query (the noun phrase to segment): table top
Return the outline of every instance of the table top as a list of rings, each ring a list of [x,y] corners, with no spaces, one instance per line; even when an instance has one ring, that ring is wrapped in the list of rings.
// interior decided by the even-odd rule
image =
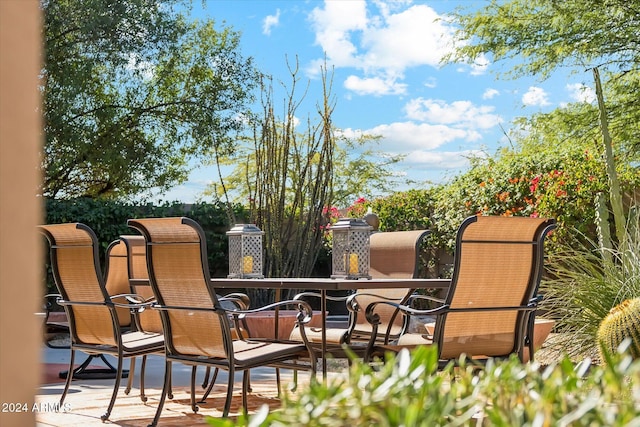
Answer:
[[[419,289],[428,288],[437,289],[448,288],[450,284],[450,279],[400,279],[386,278],[362,279],[356,280],[350,279],[328,278],[264,278],[260,279],[218,278],[214,278],[210,280],[215,288],[249,288],[256,289],[260,288],[271,289],[300,289],[333,290],[375,289],[386,288],[402,288]]]

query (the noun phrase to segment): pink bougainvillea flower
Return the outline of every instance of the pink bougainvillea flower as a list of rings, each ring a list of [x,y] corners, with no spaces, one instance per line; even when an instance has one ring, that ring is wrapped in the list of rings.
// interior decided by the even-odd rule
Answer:
[[[540,180],[540,176],[537,176],[533,178],[530,183],[531,183],[530,188],[531,193],[535,193],[535,190],[536,192]]]

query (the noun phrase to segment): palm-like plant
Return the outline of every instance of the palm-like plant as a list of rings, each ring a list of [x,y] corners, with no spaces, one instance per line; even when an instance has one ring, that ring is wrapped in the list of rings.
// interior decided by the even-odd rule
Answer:
[[[607,315],[611,309],[625,300],[640,296],[640,232],[637,225],[638,217],[632,214],[627,223],[625,239],[613,248],[605,248],[601,244],[589,240],[581,247],[562,247],[559,252],[551,257],[549,264],[549,278],[543,281],[542,287],[545,297],[542,305],[557,321],[558,330],[562,333],[556,343],[564,351],[574,357],[587,355],[598,357],[596,334],[601,322]]]

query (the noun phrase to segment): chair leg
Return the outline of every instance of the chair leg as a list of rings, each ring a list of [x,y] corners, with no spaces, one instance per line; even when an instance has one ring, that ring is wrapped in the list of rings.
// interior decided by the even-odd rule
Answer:
[[[191,378],[190,389],[190,400],[192,411],[197,414],[199,408],[196,404],[195,399],[195,387],[196,375],[197,367],[195,364],[192,368]]]
[[[137,358],[133,357],[131,359],[129,373],[128,378],[127,385],[124,391],[124,394],[127,395],[130,393],[132,387],[133,381],[133,379],[135,375],[135,369],[136,359]]]
[[[165,374],[163,388],[156,412],[152,423],[147,426],[149,427],[155,427],[159,420],[164,404],[168,392],[171,387],[171,361],[167,360],[165,362]]]
[[[228,387],[226,400],[225,405],[223,411],[223,417],[227,417],[230,409],[233,393],[234,379],[235,371],[233,366],[229,366],[228,377]]]
[[[214,372],[210,383],[206,391],[203,396],[199,402],[201,404],[205,403],[207,398],[212,390],[212,389],[215,384],[218,374],[219,370],[218,368],[214,368]]]
[[[296,369],[294,369],[293,374],[293,385],[291,391],[294,392],[297,390],[298,382],[298,370]],[[278,383],[278,397],[280,397],[281,389],[280,390],[280,386]],[[293,363],[294,365],[298,363],[295,360]]]
[[[140,398],[142,402],[146,402],[147,398],[145,392],[145,372],[147,357],[147,355],[143,355],[142,358],[140,376]]]
[[[114,387],[109,405],[105,414],[101,416],[101,420],[104,421],[108,419],[115,403],[115,402],[119,388],[122,375],[123,363],[123,357],[118,357],[117,369],[117,373]]]
[[[246,416],[248,412],[247,406],[248,407],[247,395],[249,386],[249,370],[245,370],[243,373],[243,381],[242,398],[243,412]]]
[[[75,359],[75,350],[71,349],[69,368],[68,372],[66,376],[65,386],[62,394],[60,400],[60,406],[62,407],[65,398],[71,383],[73,376],[73,367]]]
[[[206,368],[205,375],[203,380],[202,387],[204,389],[206,389],[208,384],[211,368],[207,366]]]

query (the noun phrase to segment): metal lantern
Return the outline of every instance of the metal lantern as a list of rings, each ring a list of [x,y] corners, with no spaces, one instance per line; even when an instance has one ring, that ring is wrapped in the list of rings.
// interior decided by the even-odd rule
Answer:
[[[342,218],[331,227],[333,244],[332,255],[332,278],[345,278],[349,279],[372,278],[369,274],[370,260],[370,243],[369,238],[372,227],[362,219],[346,218]]]
[[[229,273],[228,278],[263,278],[262,269],[262,237],[264,233],[255,224],[236,224],[231,230],[227,232],[229,243]]]

